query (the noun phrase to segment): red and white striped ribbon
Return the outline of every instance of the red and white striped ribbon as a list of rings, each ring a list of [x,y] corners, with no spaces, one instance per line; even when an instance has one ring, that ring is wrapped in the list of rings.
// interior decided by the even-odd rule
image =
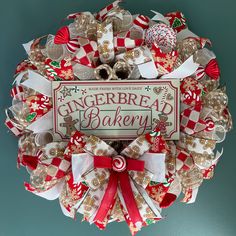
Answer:
[[[15,136],[21,136],[22,132],[21,130],[14,126],[16,125],[8,118],[5,120],[5,124],[11,131]]]
[[[139,15],[134,19],[133,24],[135,25],[142,28],[143,29],[148,29],[149,27],[149,20],[150,22],[149,18],[143,15]]]
[[[94,68],[96,67],[95,62],[97,58],[98,60],[99,55],[98,51],[97,44],[95,41],[91,41],[87,39],[87,43],[86,43],[83,45],[81,45],[80,49],[73,59],[73,61],[86,66]]]
[[[79,13],[72,13],[67,16],[66,19],[74,19],[78,16],[81,15],[81,12],[77,12]]]
[[[127,51],[140,46],[143,44],[144,40],[142,39],[135,39],[127,38],[119,36],[115,36],[117,37],[114,37],[114,48],[116,53],[118,51],[124,49],[123,51]]]
[[[103,21],[109,12],[115,8],[115,6],[116,8],[121,1],[122,3],[122,0],[117,0],[115,1],[109,5],[103,8],[97,13],[96,18],[98,20]]]
[[[12,97],[21,101],[23,100],[23,93],[22,95],[23,91],[23,87],[19,85],[20,86],[16,86],[11,89],[11,94],[10,92],[11,97]]]

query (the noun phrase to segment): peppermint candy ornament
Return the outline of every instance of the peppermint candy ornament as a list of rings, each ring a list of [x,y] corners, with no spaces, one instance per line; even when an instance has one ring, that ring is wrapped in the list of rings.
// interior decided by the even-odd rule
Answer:
[[[176,44],[177,40],[175,31],[164,23],[158,23],[149,28],[146,33],[145,38],[145,43],[146,43],[148,47],[152,47],[153,44],[155,44],[162,49],[163,52],[169,52],[173,50],[176,46]]]
[[[71,53],[75,53],[78,49],[80,46],[77,38],[71,38],[69,28],[67,26],[63,26],[65,27],[60,28],[56,34],[55,38],[54,39],[54,43],[57,44],[64,44],[66,45],[66,49]]]
[[[133,22],[134,25],[142,28],[143,29],[148,29],[149,27],[149,18],[143,15],[138,15]]]
[[[124,157],[119,155],[117,156],[115,156],[112,161],[112,169],[117,172],[121,172],[125,170],[126,168],[126,161]]]
[[[220,71],[218,63],[216,60],[217,59],[211,59],[205,67],[204,67],[201,65],[200,65],[195,74],[197,80],[199,80],[203,79],[206,75],[209,76],[210,79],[215,80],[215,81],[219,79],[220,75]]]
[[[195,74],[195,79],[199,81],[203,79],[205,77],[206,73],[205,72],[205,68],[204,67],[200,65],[197,70]]]
[[[189,105],[193,105],[200,104],[201,102],[201,98],[206,92],[207,91],[205,87],[196,80],[191,77],[188,77],[184,79],[183,80],[180,87],[181,93],[181,101],[185,104]]]
[[[206,126],[205,130],[208,131],[213,131],[215,127],[215,124],[211,117],[207,117],[205,120],[206,124]]]

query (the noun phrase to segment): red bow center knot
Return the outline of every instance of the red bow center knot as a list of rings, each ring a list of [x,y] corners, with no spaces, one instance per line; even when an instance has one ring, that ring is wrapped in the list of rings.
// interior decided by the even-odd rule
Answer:
[[[128,171],[132,170],[137,171],[144,171],[144,161],[124,157],[119,155],[113,157],[103,156],[94,156],[94,168],[106,168],[111,169],[110,175],[107,186],[102,200],[99,208],[94,218],[94,222],[104,222],[104,221],[108,215],[111,208],[115,204],[118,188],[120,189],[130,218],[133,224],[138,228],[142,226],[143,220],[138,209],[135,198],[133,192]]]
[[[122,156],[119,155],[117,156],[112,159],[112,169],[115,171],[120,172],[124,172],[122,171],[126,170],[127,163],[126,165],[126,159]]]
[[[111,169],[116,172],[122,172],[126,170],[130,171],[131,170],[140,171],[144,171],[144,161],[134,159],[126,158],[120,155],[118,155],[114,157],[113,158],[105,156],[94,156],[94,167],[97,168],[106,168]]]

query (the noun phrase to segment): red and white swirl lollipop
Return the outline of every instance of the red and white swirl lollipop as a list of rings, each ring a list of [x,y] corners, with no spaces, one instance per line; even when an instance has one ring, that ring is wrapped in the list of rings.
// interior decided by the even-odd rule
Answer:
[[[215,124],[211,117],[207,117],[205,120],[206,124],[206,129],[205,130],[209,132],[214,130],[215,126]]]
[[[126,161],[124,157],[119,155],[117,157],[116,155],[113,159],[112,164],[112,169],[117,172],[121,172],[125,170],[126,168]]]

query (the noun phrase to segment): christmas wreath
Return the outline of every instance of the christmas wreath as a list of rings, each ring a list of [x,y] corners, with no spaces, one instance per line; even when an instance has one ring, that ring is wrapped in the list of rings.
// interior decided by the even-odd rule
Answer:
[[[161,220],[161,210],[170,206],[183,193],[182,202],[191,203],[195,201],[198,190],[204,179],[211,179],[222,152],[215,151],[216,144],[223,141],[227,132],[232,128],[232,119],[227,106],[228,100],[225,87],[220,86],[220,70],[214,53],[208,49],[211,45],[210,40],[197,36],[189,30],[186,19],[181,12],[173,12],[163,15],[155,11],[152,19],[141,14],[134,15],[120,6],[121,1],[117,0],[94,14],[87,12],[81,12],[68,15],[64,21],[71,21],[68,25],[62,27],[54,34],[35,39],[23,45],[28,57],[17,66],[11,93],[13,99],[11,108],[6,109],[6,125],[19,140],[19,148],[17,161],[18,167],[25,166],[30,176],[30,182],[25,184],[26,190],[49,200],[58,199],[63,213],[67,216],[74,218],[80,212],[85,220],[96,225],[103,230],[108,223],[115,221],[126,221],[133,235],[143,227]],[[53,120],[52,111],[55,107],[52,98],[52,83],[68,81],[98,81],[106,81],[109,87],[109,82],[129,80],[134,84],[144,80],[148,82],[166,80],[180,81],[180,92],[178,98],[180,102],[179,136],[178,140],[169,140],[166,136],[170,123],[164,112],[153,118],[154,124],[151,130],[147,130],[132,140],[104,140],[100,136],[78,130],[75,125],[80,120],[74,120],[69,116],[65,117],[65,123],[60,124],[65,130],[68,141],[64,140],[53,131]],[[71,95],[72,90],[64,87],[61,99]],[[161,93],[161,89],[155,88],[155,94]],[[172,96],[167,94],[165,98],[171,100]],[[74,93],[80,88],[74,87]],[[151,90],[147,85],[146,91]],[[87,93],[85,88],[82,93]]]

